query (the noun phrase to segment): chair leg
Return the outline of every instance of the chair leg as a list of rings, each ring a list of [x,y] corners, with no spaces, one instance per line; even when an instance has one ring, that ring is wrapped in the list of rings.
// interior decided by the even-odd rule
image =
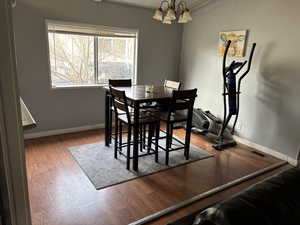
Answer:
[[[112,101],[111,103],[111,99],[110,97],[109,108],[110,108],[109,111],[109,119],[108,117],[109,123],[109,129],[108,127],[109,132],[109,136],[108,140],[109,138],[109,142],[111,145],[112,141],[112,132],[113,128],[112,130],[113,116],[113,111],[111,109]]]
[[[191,134],[191,123],[193,122],[189,121],[188,120],[186,129],[185,142],[185,154],[186,160],[189,160],[190,144]]]
[[[119,150],[122,151],[122,144],[123,134],[122,136],[123,132],[123,123],[120,119],[119,124]]]
[[[143,150],[143,125],[140,125],[140,152],[144,151]]]
[[[144,124],[143,127],[143,149],[145,149],[145,145],[146,135],[146,124]]]
[[[158,163],[158,152],[159,148],[158,144],[159,146],[159,139],[160,129],[160,125],[159,121],[156,125],[155,145],[155,162]]]
[[[167,130],[166,141],[166,147],[165,160],[165,164],[168,165],[169,165],[169,157],[170,141],[170,125],[168,122],[167,126]]]
[[[153,124],[149,124],[148,135],[148,153],[149,153],[151,148],[153,136],[154,129]]]
[[[127,166],[127,170],[130,170],[130,159],[131,155],[130,157],[131,153],[130,155],[131,140],[131,127],[132,126],[128,125],[128,130],[127,145],[127,164],[126,162]]]
[[[170,135],[171,139],[170,137],[170,143],[169,144],[170,148],[172,148],[173,134],[173,129],[174,125],[172,122],[170,125]]]
[[[118,118],[116,113],[115,116],[116,114],[115,119],[115,137],[114,152],[114,158],[117,159],[118,147]]]

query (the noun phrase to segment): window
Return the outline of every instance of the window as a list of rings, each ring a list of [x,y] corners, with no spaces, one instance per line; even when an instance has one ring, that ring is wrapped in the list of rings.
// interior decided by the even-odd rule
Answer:
[[[132,79],[134,82],[136,78],[137,35],[137,31],[131,31],[115,28],[111,28],[94,26],[63,24],[47,22],[48,31],[49,47],[49,52],[51,72],[51,79],[52,87],[66,87],[100,85],[107,84],[109,79]]]

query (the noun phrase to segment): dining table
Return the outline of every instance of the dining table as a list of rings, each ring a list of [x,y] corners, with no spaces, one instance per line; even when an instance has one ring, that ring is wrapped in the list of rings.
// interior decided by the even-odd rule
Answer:
[[[140,110],[144,104],[149,104],[164,102],[172,98],[172,94],[174,89],[159,85],[135,85],[130,87],[117,87],[117,89],[125,91],[126,97],[128,101],[133,109],[133,118],[134,122],[133,129],[133,161],[132,166],[134,171],[138,171],[138,167],[139,167],[138,163],[139,133],[139,120]],[[111,144],[112,118],[112,113],[111,109],[112,105],[112,101],[109,89],[109,86],[104,86],[105,94],[105,144],[107,147]]]

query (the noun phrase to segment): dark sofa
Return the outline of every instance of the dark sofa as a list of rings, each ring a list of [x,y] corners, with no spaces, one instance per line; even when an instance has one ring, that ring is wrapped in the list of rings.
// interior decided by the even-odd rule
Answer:
[[[252,225],[256,224],[263,225],[300,225],[300,168],[293,168],[282,172],[250,187],[242,192],[235,195],[230,198],[220,202],[212,206],[183,218],[168,225]]]

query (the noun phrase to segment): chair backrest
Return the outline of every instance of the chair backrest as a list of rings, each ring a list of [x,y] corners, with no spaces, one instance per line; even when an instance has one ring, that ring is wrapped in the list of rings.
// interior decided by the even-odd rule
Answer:
[[[109,86],[118,87],[131,87],[132,85],[132,80],[130,79],[109,79]]]
[[[197,95],[197,89],[191,89],[189,90],[173,90],[172,100],[170,101],[168,113],[168,119],[170,119],[172,113],[176,113],[176,111],[188,110],[187,111],[188,117],[190,120],[192,116],[195,99]]]
[[[125,91],[120,90],[116,89],[111,86],[110,87],[110,93],[112,97],[112,101],[115,112],[117,116],[118,116],[120,112],[124,113],[125,111],[127,118],[129,124],[130,122],[130,115],[127,100],[126,96]]]
[[[164,87],[173,88],[171,89],[179,90],[181,85],[181,83],[179,82],[167,80],[165,80],[164,85]]]

